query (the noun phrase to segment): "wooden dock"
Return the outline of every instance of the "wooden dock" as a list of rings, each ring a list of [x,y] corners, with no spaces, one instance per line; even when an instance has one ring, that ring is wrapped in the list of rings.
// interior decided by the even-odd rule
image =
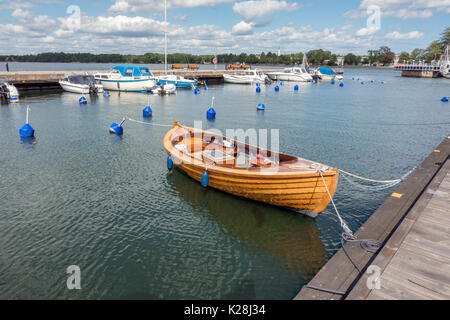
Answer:
[[[342,248],[327,262],[309,284],[320,290],[304,286],[294,299],[299,300],[321,300],[346,299],[350,300],[375,299],[450,299],[450,136],[448,136],[415,170],[395,191],[355,234],[358,239],[375,239],[383,244],[380,250],[374,253],[364,250],[358,242],[345,244],[346,251],[361,271],[361,274],[351,262]]]
[[[387,299],[391,300],[406,299],[428,299],[445,300],[450,299],[450,160],[447,160],[425,192],[405,218],[393,235],[371,264],[380,268],[379,288],[369,289],[367,285],[367,275],[363,276],[348,295],[346,299]]]
[[[29,71],[7,72],[0,72],[0,78],[5,78],[17,87],[19,91],[54,89],[61,89],[61,88],[58,82],[66,77],[66,76],[80,74],[87,74],[92,75],[99,72],[105,72],[100,70],[88,71],[82,71],[79,70],[75,71]],[[243,72],[243,70],[168,70],[168,74],[180,75],[190,79],[196,78],[200,81],[205,81],[209,84],[218,83],[223,83],[223,74],[238,74]],[[154,76],[164,75],[164,70],[156,70],[152,72]],[[269,70],[261,70],[265,73],[279,71],[275,69]]]

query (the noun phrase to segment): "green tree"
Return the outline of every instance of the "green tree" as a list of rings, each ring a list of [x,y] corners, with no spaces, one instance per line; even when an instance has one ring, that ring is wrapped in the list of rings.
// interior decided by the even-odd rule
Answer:
[[[450,27],[448,27],[441,33],[441,37],[440,41],[443,47],[444,47],[448,44],[450,44]]]
[[[411,60],[416,60],[414,61],[423,60],[425,55],[425,50],[418,48],[417,48],[412,51],[410,56]]]
[[[442,56],[443,50],[442,43],[437,40],[434,40],[425,50],[425,55],[424,57],[426,62],[430,62],[433,60],[437,61],[438,59],[439,61],[441,54]]]
[[[410,60],[410,56],[408,52],[401,52],[399,55],[399,62],[402,63],[406,63]]]

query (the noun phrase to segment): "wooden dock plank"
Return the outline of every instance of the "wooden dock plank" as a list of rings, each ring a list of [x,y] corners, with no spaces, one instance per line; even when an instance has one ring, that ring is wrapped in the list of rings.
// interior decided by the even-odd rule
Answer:
[[[447,160],[428,188],[410,212],[413,213],[414,220],[408,214],[399,227],[371,264],[378,266],[382,272],[379,280],[382,288],[369,290],[363,280],[367,276],[361,278],[347,297],[347,299],[437,299],[441,300],[450,299],[450,211],[433,209],[437,206],[443,209],[449,208],[450,200],[450,193],[446,187],[450,181],[450,160]],[[404,233],[405,227],[402,226],[407,225],[409,230],[397,248],[393,250],[389,247],[393,241],[398,245],[398,233]],[[393,257],[387,263],[384,257],[387,253]],[[420,214],[414,209],[418,207],[422,208]],[[431,199],[424,201],[431,194]],[[439,187],[443,185],[443,190]]]
[[[363,270],[369,266],[374,259],[383,259],[386,266],[393,257],[400,243],[406,236],[417,218],[435,194],[431,191],[436,189],[447,174],[440,170],[450,153],[450,139],[446,138],[437,148],[442,152],[432,152],[401,185],[394,192],[403,194],[402,198],[389,197],[382,205],[355,234],[360,239],[375,239],[387,244],[382,252],[376,256],[350,244],[348,251],[352,258]],[[365,284],[368,275],[359,274],[341,249],[337,252],[310,282],[311,285],[334,290],[346,292],[354,288],[348,295],[356,299],[365,299],[370,292]],[[330,293],[322,292],[304,287],[294,299],[342,299],[342,296]],[[403,220],[407,214],[410,220]],[[409,223],[402,226],[401,221]],[[399,234],[393,236],[398,228]],[[425,192],[429,186],[431,192]],[[356,287],[360,289],[353,292]],[[419,197],[423,201],[418,201]]]

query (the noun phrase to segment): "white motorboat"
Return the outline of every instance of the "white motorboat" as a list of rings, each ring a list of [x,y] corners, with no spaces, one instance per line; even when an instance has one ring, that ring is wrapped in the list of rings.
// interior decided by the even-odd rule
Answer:
[[[145,67],[124,65],[114,66],[110,72],[100,73],[96,73],[94,76],[99,84],[103,85],[104,89],[109,91],[142,92],[146,92],[156,87],[157,83],[149,69],[150,68]]]
[[[9,83],[7,79],[0,79],[0,98],[4,99],[12,103],[16,103],[19,102],[19,92],[17,88],[12,84]]]
[[[168,74],[166,75],[159,76],[155,78],[157,81],[158,85],[161,85],[172,84],[179,88],[196,88],[198,85],[198,81],[196,80],[191,79],[187,79],[182,76]]]
[[[441,73],[443,77],[450,79],[450,45],[447,45],[443,55],[441,56],[440,63],[440,73]]]
[[[331,68],[325,67],[320,67],[316,69],[316,74],[320,80],[327,81],[338,80],[342,80],[343,78],[343,76],[336,74]]]
[[[308,82],[312,81],[312,77],[307,71],[304,67],[294,67],[292,68],[286,68],[281,72],[275,72],[269,73],[267,74],[270,79],[276,81],[283,81],[304,82]]]
[[[64,80],[60,81],[59,82],[64,91],[80,94],[100,93],[104,91],[104,89],[102,85],[96,83],[94,76],[90,75],[70,75],[72,76],[65,77]]]
[[[175,94],[177,89],[177,88],[174,84],[170,83],[163,85],[159,85],[155,88],[151,89],[150,91],[152,94],[165,95]]]
[[[268,76],[264,74],[261,70],[257,69],[252,69],[254,70],[248,70],[244,71],[239,74],[223,74],[224,81],[228,83],[241,84],[250,84],[259,82],[261,83],[265,83],[269,80]]]

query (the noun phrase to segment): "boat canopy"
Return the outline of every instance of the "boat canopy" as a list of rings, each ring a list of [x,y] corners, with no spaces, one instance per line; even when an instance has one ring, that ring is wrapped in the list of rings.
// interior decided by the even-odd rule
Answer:
[[[76,84],[87,84],[94,83],[96,82],[94,76],[90,75],[71,75],[73,76],[68,76],[65,80],[71,83]]]
[[[144,67],[125,65],[120,65],[113,67],[114,68],[112,69],[120,72],[122,76],[136,77],[145,76],[153,76],[153,75],[148,67]]]
[[[321,74],[333,76],[333,75],[337,75],[336,74],[331,68],[323,67],[319,67],[318,69]]]

